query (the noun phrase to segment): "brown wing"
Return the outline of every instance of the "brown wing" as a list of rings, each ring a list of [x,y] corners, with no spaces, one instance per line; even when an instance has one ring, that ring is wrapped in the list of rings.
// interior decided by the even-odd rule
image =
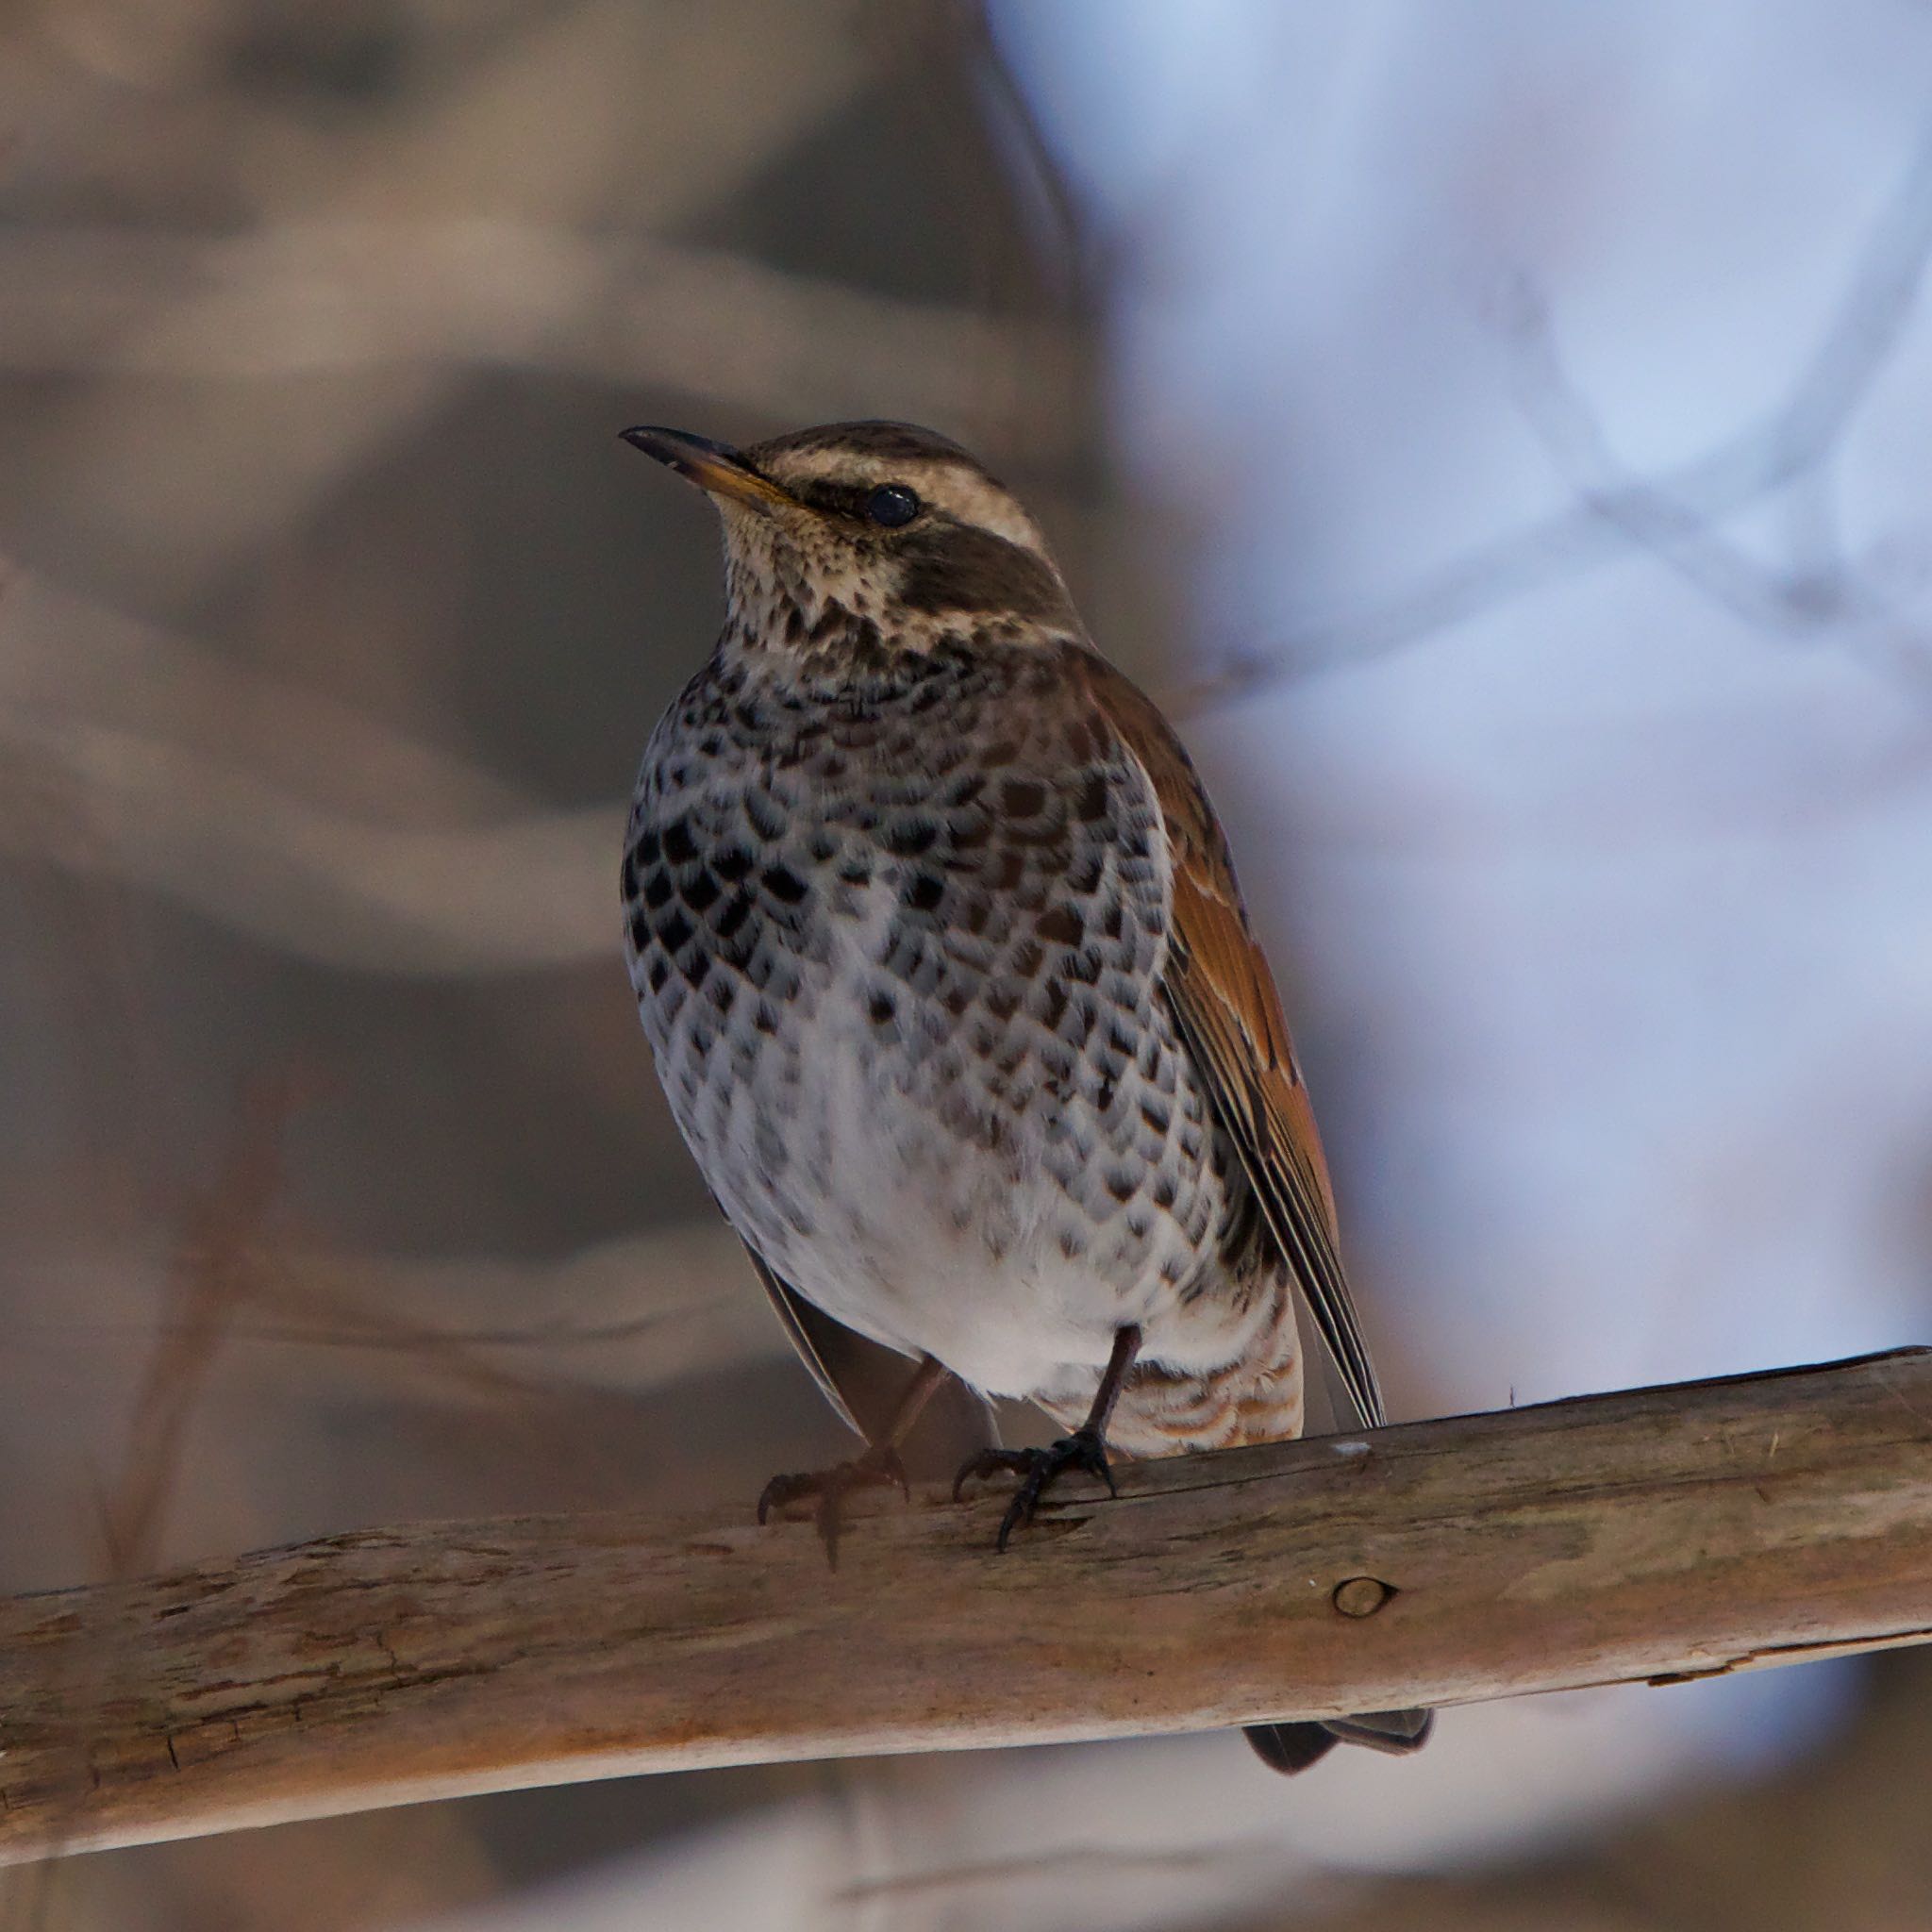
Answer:
[[[792,1344],[822,1393],[845,1424],[863,1438],[870,1440],[826,1360],[831,1352],[820,1324],[832,1322],[779,1277],[748,1241],[744,1248]]]
[[[1377,1426],[1384,1419],[1380,1391],[1341,1263],[1331,1188],[1311,1107],[1296,1063],[1273,974],[1249,928],[1224,833],[1192,765],[1172,728],[1150,699],[1098,655],[1081,649],[1074,655],[1074,670],[1119,739],[1146,773],[1163,815],[1173,872],[1172,921],[1164,990],[1261,1206],[1269,1228],[1292,1270],[1359,1424]]]
[[[821,1391],[841,1420],[869,1444],[880,1441],[907,1391],[908,1357],[850,1329],[796,1292],[747,1241],[744,1248],[791,1341]],[[999,1444],[998,1429],[989,1406],[964,1384],[950,1376],[925,1408],[921,1425],[925,1456],[950,1470],[975,1449]]]

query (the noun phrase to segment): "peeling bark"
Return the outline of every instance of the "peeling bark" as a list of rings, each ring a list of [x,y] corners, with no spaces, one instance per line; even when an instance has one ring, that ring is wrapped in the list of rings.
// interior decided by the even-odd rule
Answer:
[[[1347,1437],[1121,1467],[1118,1501],[1082,1486],[1057,1491],[1006,1557],[991,1548],[1003,1498],[860,1505],[831,1573],[810,1525],[599,1516],[518,1519],[348,1533],[151,1579],[39,1594],[0,1604],[0,1861],[454,1795],[644,1771],[837,1755],[1053,1741],[1469,1701],[1610,1681],[1665,1681],[1932,1639],[1932,1351],[1912,1350],[1817,1368],[1607,1395]]]

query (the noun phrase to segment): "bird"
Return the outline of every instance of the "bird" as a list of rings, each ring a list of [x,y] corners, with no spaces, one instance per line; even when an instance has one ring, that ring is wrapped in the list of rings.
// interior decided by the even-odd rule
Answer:
[[[1295,1303],[1306,1303],[1348,1412],[1364,1427],[1383,1421],[1382,1399],[1341,1262],[1330,1177],[1274,983],[1244,907],[1224,831],[1188,753],[1159,708],[1101,653],[1083,625],[1039,524],[982,463],[944,435],[903,423],[864,420],[808,428],[741,447],[652,425],[622,436],[708,495],[722,522],[726,613],[716,646],[656,724],[641,762],[622,858],[625,952],[645,1034],[675,1121],[805,1364],[866,1448],[830,1470],[774,1477],[757,1511],[812,1500],[834,1562],[840,1497],[864,1483],[907,1484],[900,1446],[941,1384],[1032,1402],[1066,1431],[1047,1448],[982,1450],[954,1482],[1015,1479],[996,1542],[1003,1553],[1057,1479],[1076,1469],[1113,1486],[1108,1452],[1145,1458],[1299,1436],[1305,1422],[1305,1361]],[[1413,1710],[1248,1727],[1256,1751],[1278,1771],[1302,1771],[1341,1740],[1407,1754],[1429,1736],[1431,1714]],[[852,1330],[913,1363],[896,1407],[868,1435],[841,1389],[824,1337]]]

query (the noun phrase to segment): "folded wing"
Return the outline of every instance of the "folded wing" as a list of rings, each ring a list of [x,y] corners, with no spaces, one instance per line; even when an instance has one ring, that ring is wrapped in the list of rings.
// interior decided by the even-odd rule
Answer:
[[[1358,1426],[1376,1426],[1385,1419],[1380,1392],[1340,1259],[1332,1191],[1309,1100],[1296,1063],[1273,975],[1249,928],[1223,831],[1184,748],[1153,702],[1095,653],[1080,650],[1074,665],[1096,708],[1147,774],[1163,816],[1173,872],[1172,928],[1164,991],[1213,1100],[1220,1123],[1236,1146],[1271,1233],[1292,1271]]]

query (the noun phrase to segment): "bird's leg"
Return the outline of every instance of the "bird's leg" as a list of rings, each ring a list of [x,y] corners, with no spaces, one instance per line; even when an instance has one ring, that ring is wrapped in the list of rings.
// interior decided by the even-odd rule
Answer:
[[[841,1500],[847,1491],[874,1484],[898,1484],[909,1498],[909,1485],[898,1449],[948,1372],[933,1356],[924,1356],[883,1429],[860,1456],[821,1471],[775,1475],[766,1484],[757,1506],[757,1521],[763,1525],[771,1509],[812,1495],[818,1499],[816,1521],[831,1567],[836,1567]]]
[[[966,1481],[1008,1471],[1021,1478],[998,1532],[997,1548],[1004,1553],[1012,1530],[1031,1521],[1041,1496],[1058,1475],[1070,1468],[1079,1468],[1105,1480],[1110,1492],[1117,1492],[1105,1447],[1106,1431],[1123,1386],[1141,1344],[1141,1329],[1135,1324],[1117,1329],[1111,1354],[1086,1420],[1079,1428],[1043,1449],[1008,1450],[991,1448],[979,1452],[963,1466],[955,1479],[954,1496],[957,1501]]]

